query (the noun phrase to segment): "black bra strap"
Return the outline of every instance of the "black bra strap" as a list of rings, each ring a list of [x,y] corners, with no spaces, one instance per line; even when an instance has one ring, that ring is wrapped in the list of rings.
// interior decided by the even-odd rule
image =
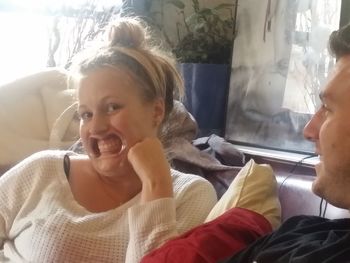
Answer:
[[[64,169],[65,174],[67,178],[69,178],[70,166],[70,159],[68,154],[65,154],[63,161]]]

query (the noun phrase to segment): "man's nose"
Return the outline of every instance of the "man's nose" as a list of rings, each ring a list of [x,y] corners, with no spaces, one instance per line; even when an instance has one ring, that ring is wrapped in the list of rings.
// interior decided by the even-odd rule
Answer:
[[[311,120],[305,125],[303,132],[304,138],[310,141],[314,142],[318,140],[320,126],[321,124],[321,118],[319,110],[317,113],[312,116]]]

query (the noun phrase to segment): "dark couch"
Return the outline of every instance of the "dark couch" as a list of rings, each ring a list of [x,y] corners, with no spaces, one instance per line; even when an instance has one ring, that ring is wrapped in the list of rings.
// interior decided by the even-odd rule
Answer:
[[[345,209],[341,209],[337,208],[332,205],[327,203],[319,197],[314,194],[311,189],[313,180],[315,179],[316,174],[313,166],[301,165],[295,169],[295,163],[291,163],[262,157],[252,156],[247,156],[247,158],[253,158],[258,163],[267,163],[271,165],[275,173],[278,184],[278,191],[282,209],[282,220],[284,221],[292,216],[304,214],[305,215],[318,215],[333,219],[338,218],[350,217],[349,211]],[[236,171],[229,173],[224,173],[218,179],[216,175],[214,178],[207,177],[212,183],[217,191],[219,197],[224,193],[239,170],[238,167]]]
[[[349,211],[344,209],[340,209],[333,206],[334,205],[327,204],[324,200],[322,201],[320,197],[316,196],[311,190],[312,183],[314,179],[314,176],[299,174],[295,174],[288,176],[281,174],[277,174],[277,179],[279,186],[279,196],[282,208],[282,219],[284,220],[292,216],[301,214],[310,215],[320,215],[331,219],[338,218],[349,217],[350,215]]]

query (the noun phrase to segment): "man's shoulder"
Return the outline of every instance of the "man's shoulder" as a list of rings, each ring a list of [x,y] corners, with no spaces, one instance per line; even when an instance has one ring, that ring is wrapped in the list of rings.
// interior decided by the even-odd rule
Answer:
[[[281,225],[280,229],[286,228],[297,229],[304,229],[320,227],[333,227],[345,225],[343,226],[350,226],[350,218],[348,218],[330,219],[318,216],[304,215],[300,215],[298,216],[294,216],[288,219]]]
[[[350,218],[332,219],[327,219],[322,217],[302,215],[292,217],[287,220],[276,230],[272,233],[260,239],[225,262],[226,263],[257,262],[263,263],[268,262],[324,262],[325,258],[328,263],[349,262],[350,258],[350,248],[348,244],[350,243]]]

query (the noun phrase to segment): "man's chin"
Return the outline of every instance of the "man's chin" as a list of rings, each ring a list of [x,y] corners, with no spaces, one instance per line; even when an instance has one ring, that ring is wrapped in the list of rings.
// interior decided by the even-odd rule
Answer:
[[[322,169],[323,165],[322,162],[317,162],[319,163],[315,164],[314,168],[316,172],[317,177],[319,177],[321,174]]]
[[[322,182],[323,174],[323,166],[321,162],[315,165],[316,176],[312,184],[312,192],[322,198],[323,198]]]
[[[323,198],[322,190],[321,190],[322,188],[318,180],[318,178],[315,178],[315,179],[312,184],[312,192],[316,195],[322,198]]]

